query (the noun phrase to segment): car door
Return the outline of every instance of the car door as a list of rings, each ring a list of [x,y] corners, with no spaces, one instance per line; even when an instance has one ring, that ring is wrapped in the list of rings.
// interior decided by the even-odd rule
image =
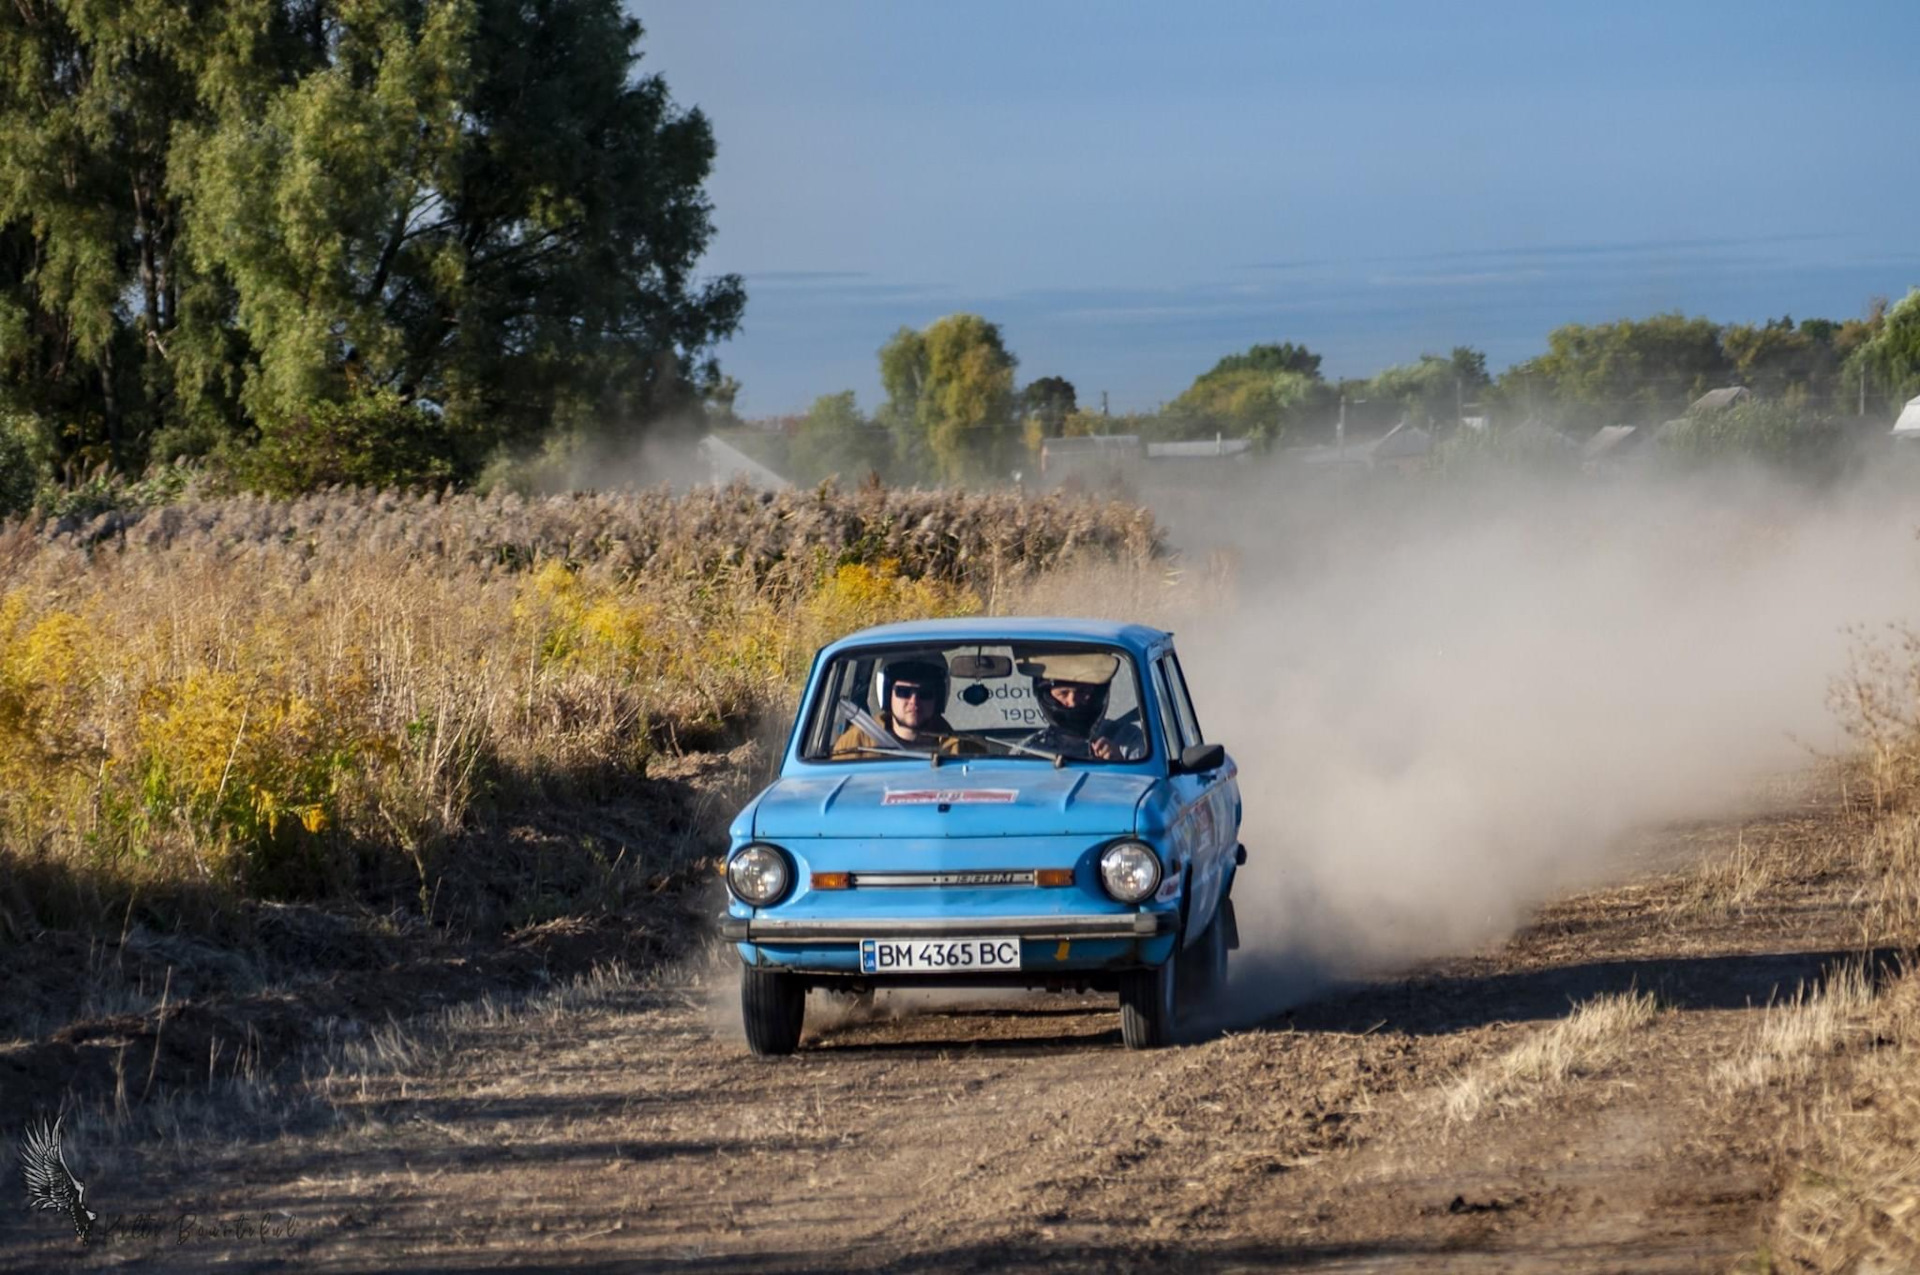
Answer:
[[[1237,786],[1230,763],[1205,774],[1173,774],[1169,779],[1177,809],[1174,828],[1175,847],[1190,864],[1188,888],[1188,939],[1202,933],[1220,903],[1237,840]],[[1154,693],[1159,701],[1168,756],[1176,760],[1186,748],[1206,743],[1175,654],[1168,650],[1153,662]]]

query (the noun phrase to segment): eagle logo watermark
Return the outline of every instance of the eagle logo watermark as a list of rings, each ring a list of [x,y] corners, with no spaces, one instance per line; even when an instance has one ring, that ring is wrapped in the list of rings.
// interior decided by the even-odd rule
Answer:
[[[44,1117],[26,1129],[19,1153],[22,1174],[27,1190],[29,1208],[33,1210],[55,1210],[65,1212],[73,1224],[77,1238],[84,1244],[89,1238],[98,1214],[86,1207],[86,1187],[72,1173],[65,1161],[61,1143],[60,1116],[49,1125]]]

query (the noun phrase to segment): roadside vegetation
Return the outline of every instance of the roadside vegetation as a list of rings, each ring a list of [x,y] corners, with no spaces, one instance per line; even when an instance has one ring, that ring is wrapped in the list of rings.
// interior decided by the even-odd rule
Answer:
[[[1876,817],[1863,834],[1835,841],[1829,849],[1836,861],[1856,870],[1865,883],[1856,897],[1862,958],[1829,971],[1824,980],[1774,1007],[1742,1050],[1716,1067],[1712,1080],[1728,1102],[1751,1118],[1757,1101],[1772,1102],[1780,1115],[1776,1154],[1779,1201],[1769,1236],[1749,1268],[1773,1271],[1855,1272],[1920,1270],[1920,956],[1920,634],[1900,627],[1879,635],[1862,635],[1853,668],[1833,688],[1836,710],[1861,749],[1861,787]]]
[[[1584,1077],[1597,1075],[1619,1061],[1634,1033],[1652,1023],[1661,1009],[1655,996],[1650,992],[1631,991],[1599,995],[1575,1007],[1570,1014],[1513,1048],[1459,1076],[1442,1089],[1442,1100],[1448,1124],[1465,1124],[1491,1114],[1520,1110]]]
[[[877,621],[969,613],[1065,564],[1104,563],[1123,572],[1151,562],[1159,550],[1151,517],[1132,507],[1077,500],[870,490],[763,495],[740,488],[538,500],[335,492],[299,498],[198,501],[17,524],[0,532],[0,944],[23,943],[44,927],[216,928],[239,900],[355,901],[485,933],[592,908],[610,879],[655,880],[712,849],[705,836],[667,837],[644,808],[665,793],[680,757],[746,745],[786,717],[813,650],[834,637]],[[547,813],[639,806],[626,837],[572,836],[559,856],[514,853],[512,830]]]

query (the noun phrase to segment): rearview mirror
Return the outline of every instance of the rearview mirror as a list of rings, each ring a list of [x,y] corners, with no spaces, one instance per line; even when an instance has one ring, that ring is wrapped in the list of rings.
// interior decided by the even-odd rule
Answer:
[[[1010,676],[1013,670],[1013,662],[1009,656],[980,654],[956,654],[949,659],[950,670],[953,677],[960,680],[997,680]]]
[[[1198,744],[1187,747],[1180,755],[1178,769],[1180,773],[1199,774],[1219,769],[1225,762],[1225,751],[1223,745],[1216,744]]]

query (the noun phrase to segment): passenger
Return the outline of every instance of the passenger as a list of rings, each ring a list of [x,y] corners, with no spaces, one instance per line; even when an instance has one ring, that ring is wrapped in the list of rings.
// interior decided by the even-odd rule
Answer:
[[[844,760],[902,750],[951,755],[976,751],[972,741],[958,737],[944,715],[948,684],[947,668],[940,659],[920,657],[895,661],[882,669],[881,680],[884,703],[873,719],[891,734],[892,740],[877,739],[858,725],[850,725],[832,744],[831,759]]]
[[[1133,761],[1147,756],[1146,736],[1138,724],[1111,722],[1105,718],[1113,679],[1120,666],[1119,656],[1098,652],[1079,652],[1036,656],[1022,662],[1021,670],[1031,676],[1035,703],[1049,725],[1023,742],[1026,746],[1057,753],[1074,760]]]

